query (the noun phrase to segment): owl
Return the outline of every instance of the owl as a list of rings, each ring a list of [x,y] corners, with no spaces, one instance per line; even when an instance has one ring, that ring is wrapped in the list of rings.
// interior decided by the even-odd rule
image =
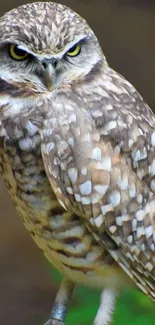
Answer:
[[[155,301],[155,116],[151,110],[133,86],[109,66],[96,37],[85,20],[69,8],[63,5],[50,2],[38,2],[21,6],[7,13],[0,20],[0,168],[7,187],[19,215],[31,236],[53,266],[61,272],[64,277],[55,301],[48,324],[63,324],[68,304],[75,286],[81,284],[98,288],[101,292],[101,302],[94,323],[96,325],[106,325],[110,323],[115,300],[120,290],[126,286],[137,287]]]

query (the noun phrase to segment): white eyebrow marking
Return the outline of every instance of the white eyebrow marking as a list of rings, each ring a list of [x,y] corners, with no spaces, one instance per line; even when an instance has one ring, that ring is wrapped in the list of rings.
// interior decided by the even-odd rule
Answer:
[[[37,57],[38,60],[42,60],[44,57],[44,59],[57,58],[61,59],[68,50],[81,41],[85,40],[90,38],[91,34],[85,35],[84,34],[79,36],[78,36],[74,38],[74,40],[66,45],[63,51],[60,52],[55,54],[43,54],[31,51],[29,47],[24,44],[18,44],[17,42],[13,42],[18,46],[18,48],[25,51],[33,56]],[[10,41],[11,43],[11,40]]]

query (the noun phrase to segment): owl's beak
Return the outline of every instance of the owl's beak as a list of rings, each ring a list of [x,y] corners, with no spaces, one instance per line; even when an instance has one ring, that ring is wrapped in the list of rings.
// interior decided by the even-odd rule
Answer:
[[[41,63],[44,64],[44,71],[43,73],[44,77],[44,81],[46,86],[49,91],[53,91],[54,87],[53,84],[54,86],[55,74],[55,70],[52,63],[48,62],[48,63],[46,62]]]

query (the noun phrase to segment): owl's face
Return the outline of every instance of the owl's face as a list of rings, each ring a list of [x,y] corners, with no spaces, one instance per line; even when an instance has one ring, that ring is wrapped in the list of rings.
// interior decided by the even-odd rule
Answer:
[[[57,88],[61,87],[67,84],[78,83],[93,70],[93,73],[104,62],[104,58],[95,35],[84,20],[69,8],[55,3],[38,3],[40,2],[22,6],[4,15],[0,20],[0,78],[8,83],[21,88],[29,88],[36,93],[45,92],[50,92]]]

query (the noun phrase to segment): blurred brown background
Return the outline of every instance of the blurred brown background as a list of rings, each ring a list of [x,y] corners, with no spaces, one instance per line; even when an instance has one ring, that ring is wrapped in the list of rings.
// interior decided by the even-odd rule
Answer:
[[[61,2],[71,7],[85,17],[97,35],[101,43],[104,52],[111,66],[133,83],[149,104],[154,110],[155,104],[155,5],[155,1],[147,0],[76,0],[61,0]],[[39,325],[46,316],[50,309],[56,288],[56,284],[52,284],[46,269],[42,253],[37,248],[28,234],[17,216],[14,208],[10,201],[2,181],[0,184],[0,246],[0,324],[9,325],[26,325],[28,324]],[[20,0],[13,1],[9,0],[1,1],[0,6],[0,15],[12,8],[27,2]]]

